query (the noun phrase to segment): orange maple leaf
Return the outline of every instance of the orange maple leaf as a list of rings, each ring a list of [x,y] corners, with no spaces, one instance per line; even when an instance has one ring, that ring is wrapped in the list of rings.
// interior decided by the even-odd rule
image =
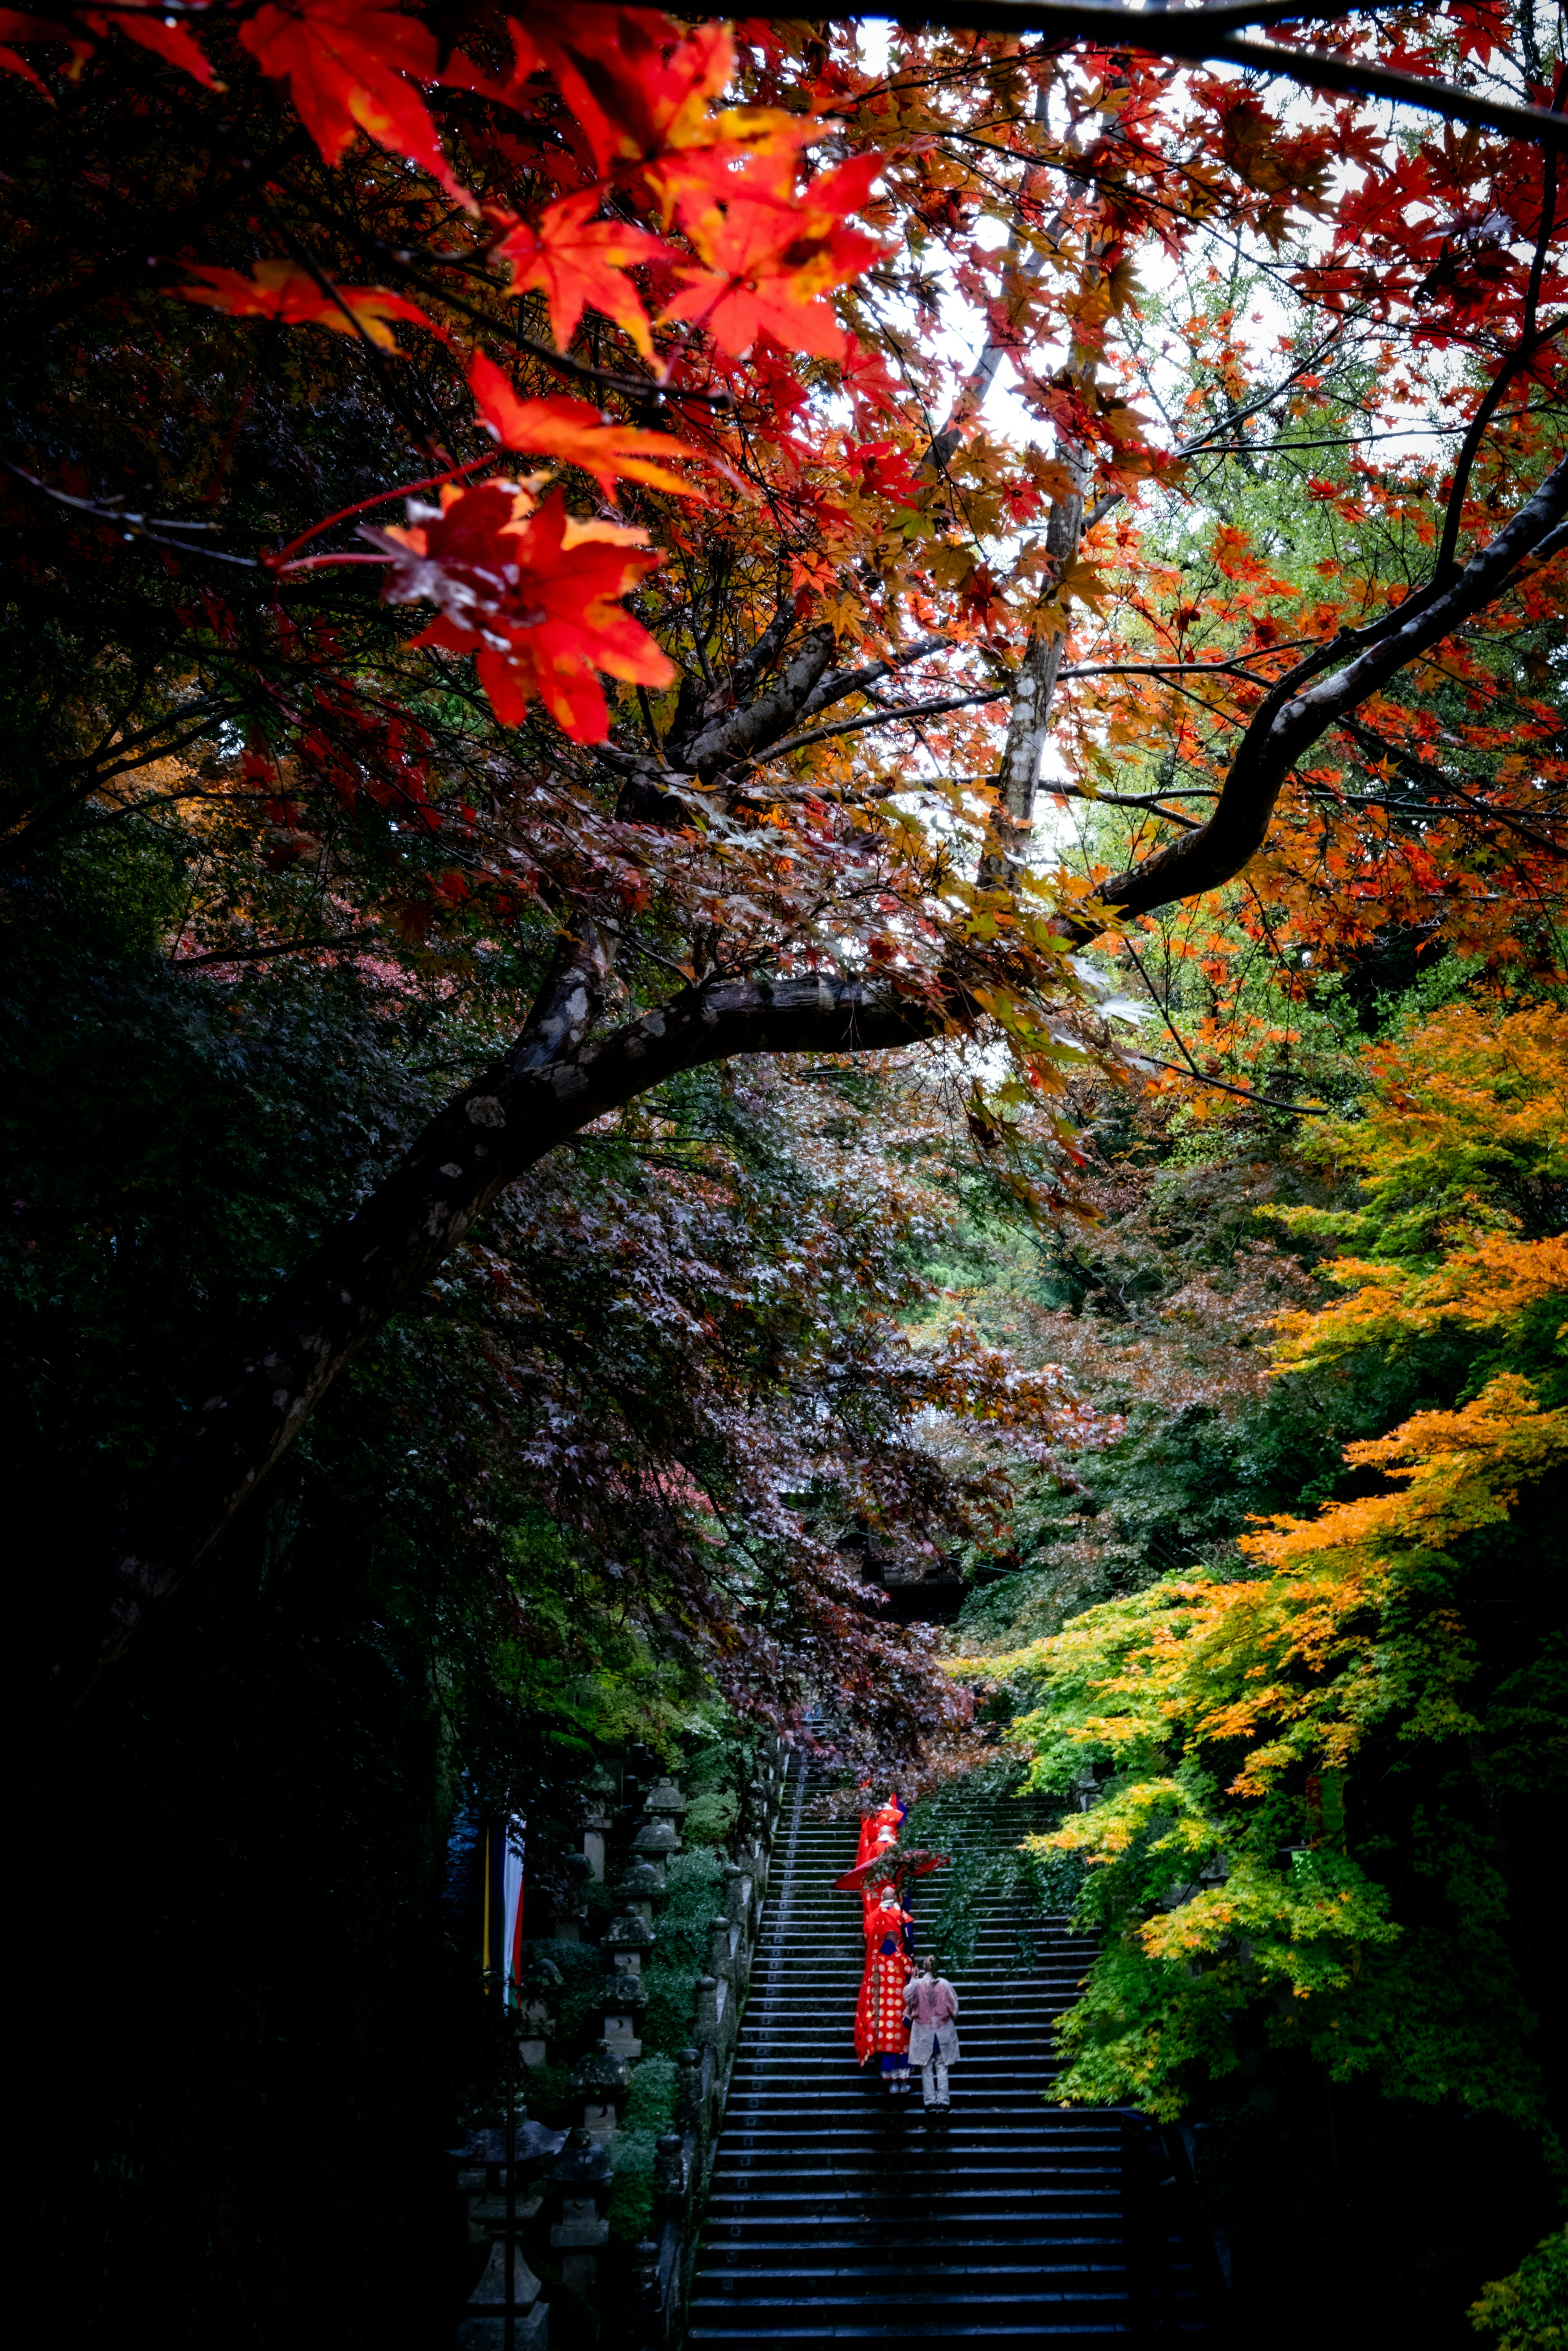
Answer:
[[[779,192],[776,162],[771,156],[722,177],[681,164],[661,170],[660,183],[674,192],[687,235],[705,267],[681,271],[687,282],[666,306],[665,317],[700,322],[730,356],[743,357],[764,330],[785,347],[842,361],[849,352],[848,339],[822,296],[858,276],[883,250],[876,239],[844,225],[843,215],[863,204],[883,161],[868,153],[812,182],[798,197]]]
[[[641,531],[570,517],[559,487],[530,515],[528,495],[513,483],[491,482],[473,489],[444,491],[441,509],[410,506],[410,528],[364,533],[396,559],[383,595],[389,602],[434,601],[440,615],[413,643],[475,654],[478,677],[500,723],[515,726],[536,696],[572,740],[591,743],[607,738],[610,716],[595,672],[660,689],[674,682],[675,668],[619,601],[661,561]]]
[[[445,335],[415,304],[388,289],[374,287],[340,287],[329,295],[305,267],[282,259],[258,262],[249,277],[235,269],[208,265],[187,265],[204,284],[172,289],[183,299],[210,306],[236,316],[254,315],[292,324],[314,323],[350,336],[359,330],[382,350],[399,349],[386,319],[392,317],[423,326],[445,340]]]
[[[700,463],[700,453],[673,436],[646,431],[604,418],[588,403],[564,395],[520,400],[500,369],[481,352],[474,354],[467,376],[484,424],[504,449],[549,457],[593,475],[607,496],[616,478],[638,480],[682,496],[706,501],[706,493],[669,470],[668,458]]]
[[[438,51],[435,34],[417,19],[366,0],[268,0],[239,31],[238,37],[269,76],[287,79],[293,104],[329,166],[338,162],[358,131],[431,173],[449,194],[473,210],[476,202],[455,179],[442,152],[434,120],[413,82],[435,80]]]
[[[508,233],[495,248],[491,258],[512,264],[514,296],[537,287],[546,292],[551,331],[559,349],[566,350],[585,307],[591,306],[615,320],[628,332],[645,359],[652,356],[651,327],[638,294],[623,272],[629,266],[656,260],[675,260],[673,251],[651,233],[621,221],[592,219],[601,204],[598,191],[570,194],[547,207],[534,225],[502,216]]]

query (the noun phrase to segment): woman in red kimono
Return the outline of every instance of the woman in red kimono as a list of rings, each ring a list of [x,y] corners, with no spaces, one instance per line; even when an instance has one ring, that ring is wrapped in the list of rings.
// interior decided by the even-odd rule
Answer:
[[[857,2007],[855,2035],[856,2055],[862,2066],[873,2054],[877,2054],[890,2096],[907,2093],[909,2087],[908,2053],[909,2033],[904,2012],[904,1995],[911,1967],[906,1947],[914,1919],[902,1907],[895,1888],[890,1885],[865,1897],[866,1963]]]
[[[896,1792],[893,1790],[886,1803],[863,1815],[855,1865],[857,1868],[874,1856],[886,1844],[895,1842],[901,1834],[907,1810]]]

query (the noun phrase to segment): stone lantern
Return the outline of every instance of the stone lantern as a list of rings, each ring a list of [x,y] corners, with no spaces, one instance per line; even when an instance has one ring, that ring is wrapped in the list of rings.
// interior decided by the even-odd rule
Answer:
[[[621,1906],[633,1910],[648,1923],[652,1923],[653,1905],[664,1896],[665,1884],[663,1867],[652,1858],[639,1858],[623,1873],[614,1890]]]
[[[660,1882],[664,1883],[666,1860],[680,1849],[679,1834],[674,1823],[665,1818],[647,1821],[632,1839],[632,1852],[642,1860],[653,1865],[657,1871]]]
[[[638,2036],[639,2021],[648,2001],[648,1990],[639,1971],[616,1966],[606,1974],[601,1990],[604,2011],[604,2044],[613,2054],[633,2061],[641,2055],[643,2043]]]
[[[568,1854],[562,1857],[562,1868],[568,1877],[574,1880],[580,1891],[575,1900],[570,1897],[558,1915],[555,1934],[557,1941],[575,1943],[582,1941],[582,1928],[588,1918],[587,1907],[580,1896],[580,1888],[591,1879],[593,1873],[591,1859],[584,1854]]]
[[[547,2034],[550,2021],[552,2001],[562,1987],[560,1970],[543,1953],[534,1953],[526,1964],[518,1984],[518,2022],[522,2029],[517,2043],[518,2061],[528,2069],[544,2064],[547,2057]]]
[[[591,2298],[594,2294],[599,2253],[608,2241],[608,2221],[600,2216],[600,2200],[607,2192],[612,2174],[608,2148],[597,2143],[586,2128],[574,2129],[550,2176],[561,2199],[561,2220],[551,2228],[550,2245],[560,2256],[564,2282],[576,2292]]]
[[[583,1850],[593,1881],[602,1883],[605,1872],[606,1839],[619,1792],[616,1778],[604,1765],[599,1765],[587,1782],[583,1829]]]
[[[617,1914],[603,1936],[601,1948],[613,1956],[617,1967],[628,1961],[633,1971],[640,1971],[643,1956],[653,1948],[656,1938],[652,1925],[631,1906]]]
[[[677,1784],[669,1777],[663,1777],[654,1783],[645,1798],[643,1809],[653,1819],[668,1819],[678,1831],[686,1805],[686,1801]]]
[[[571,2091],[585,2099],[583,2128],[594,2141],[603,2146],[614,2135],[618,2105],[630,2090],[630,2074],[626,2057],[603,2046],[579,2061],[571,2075]]]
[[[655,1946],[655,1933],[641,1905],[630,1903],[615,1917],[601,1940],[601,1948],[611,1963],[604,1985],[607,2043],[627,2058],[641,2054],[641,2043],[634,2033],[638,2012],[646,2003],[646,1991],[640,1979],[643,1958]]]

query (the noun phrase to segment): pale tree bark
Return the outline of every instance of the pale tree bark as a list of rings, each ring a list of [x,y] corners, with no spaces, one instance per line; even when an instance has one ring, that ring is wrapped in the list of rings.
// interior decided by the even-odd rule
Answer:
[[[1033,828],[1037,793],[1066,638],[1064,631],[1036,628],[1031,629],[1019,666],[998,778],[998,798],[994,821],[995,843],[982,860],[981,883],[992,887],[1001,885],[1025,859]],[[1071,476],[1072,489],[1051,503],[1046,538],[1050,586],[1060,584],[1075,559],[1082,532],[1087,464],[1082,446],[1058,437],[1057,458]]]

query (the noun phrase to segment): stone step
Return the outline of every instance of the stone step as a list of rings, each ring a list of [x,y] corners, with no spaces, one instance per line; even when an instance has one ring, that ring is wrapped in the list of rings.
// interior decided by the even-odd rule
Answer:
[[[956,1977],[961,2056],[953,2072],[951,2115],[928,2121],[918,2093],[889,2099],[874,2064],[862,2070],[853,2054],[853,2020],[865,1952],[860,1907],[831,1882],[853,1863],[859,1820],[817,1821],[793,1810],[794,1789],[787,1792],[695,2274],[686,2341],[693,2351],[758,2346],[958,2341],[977,2351],[1036,2345],[1069,2351],[1145,2332],[1130,2277],[1124,2122],[1116,2115],[1052,2105],[1050,2094],[1061,2068],[1054,2026],[1077,1997],[1095,1947],[1059,1917],[1040,1917],[1025,1888],[980,1896],[967,1928],[972,1954]],[[951,1834],[952,1847],[1003,1853],[1058,1817],[1050,1804],[980,1801]],[[1159,2288],[1165,2333],[1201,2344],[1205,2333],[1184,2248],[1167,2247]],[[915,1889],[915,1946],[934,1932],[940,1888],[928,1879]],[[1139,2294],[1148,2293],[1146,2241]]]

